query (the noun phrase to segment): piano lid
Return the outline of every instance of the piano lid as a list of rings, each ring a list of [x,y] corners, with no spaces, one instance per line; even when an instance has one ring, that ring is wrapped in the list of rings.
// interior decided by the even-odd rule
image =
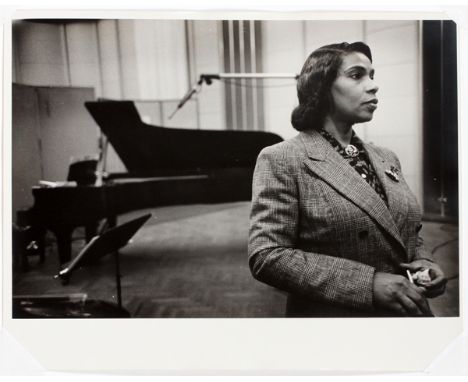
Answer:
[[[232,167],[254,167],[259,152],[265,147],[282,141],[281,137],[275,134],[267,132],[220,130],[197,130],[178,128],[167,128],[143,123],[133,101],[102,101],[98,102],[86,102],[85,106],[108,139],[130,173],[160,173],[161,171],[190,172],[209,169],[216,169]]]

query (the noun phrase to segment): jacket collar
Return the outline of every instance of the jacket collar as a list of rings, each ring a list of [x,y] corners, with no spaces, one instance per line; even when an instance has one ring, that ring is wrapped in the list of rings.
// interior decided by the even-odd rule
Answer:
[[[368,153],[371,161],[384,188],[389,202],[389,209],[385,203],[365,180],[361,178],[355,169],[350,166],[342,156],[315,130],[313,130],[299,133],[299,138],[303,145],[308,157],[305,161],[305,165],[312,171],[345,197],[363,210],[370,216],[398,242],[401,247],[406,251],[403,243],[393,215],[398,216],[399,206],[395,203],[403,203],[395,198],[395,193],[393,187],[386,178],[385,171],[386,160],[376,149],[369,145],[363,144]]]
[[[309,158],[313,160],[324,161],[329,153],[332,149],[329,143],[315,130],[309,130],[300,132],[299,137],[303,144]]]

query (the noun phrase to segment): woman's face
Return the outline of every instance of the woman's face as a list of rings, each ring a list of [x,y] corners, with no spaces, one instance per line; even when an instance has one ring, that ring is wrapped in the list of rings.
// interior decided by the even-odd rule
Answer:
[[[376,93],[378,88],[374,82],[374,70],[372,64],[365,54],[357,52],[351,52],[343,57],[343,61],[341,66],[338,71],[337,77],[331,87],[331,93],[333,101],[333,107],[330,116],[336,120],[347,123],[357,123],[370,121],[377,106],[377,102]]]

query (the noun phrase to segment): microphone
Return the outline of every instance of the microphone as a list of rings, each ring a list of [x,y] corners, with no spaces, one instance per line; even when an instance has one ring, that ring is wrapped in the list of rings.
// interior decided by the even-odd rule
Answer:
[[[182,99],[177,106],[177,107],[173,112],[168,118],[168,119],[172,119],[172,118],[180,108],[182,108],[185,103],[191,98],[194,93],[196,93],[199,86],[199,82],[192,87],[192,88]]]
[[[211,85],[213,79],[220,79],[220,75],[216,74],[202,74],[200,77],[199,81],[191,88],[181,100],[174,111],[173,112],[168,118],[170,120],[175,115],[178,110],[182,108],[187,101],[200,89],[204,81],[205,81],[207,85]]]

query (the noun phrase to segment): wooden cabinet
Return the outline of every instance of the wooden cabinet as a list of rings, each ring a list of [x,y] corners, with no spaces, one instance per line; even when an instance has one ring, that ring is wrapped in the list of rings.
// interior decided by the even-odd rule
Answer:
[[[95,99],[93,88],[71,87],[52,87],[30,86],[13,84],[12,99],[12,185],[13,220],[17,210],[30,207],[33,203],[31,187],[38,184],[40,179],[53,181],[66,180],[69,165],[72,159],[77,159],[89,155],[98,155],[98,145],[99,129],[85,108],[83,103]]]

